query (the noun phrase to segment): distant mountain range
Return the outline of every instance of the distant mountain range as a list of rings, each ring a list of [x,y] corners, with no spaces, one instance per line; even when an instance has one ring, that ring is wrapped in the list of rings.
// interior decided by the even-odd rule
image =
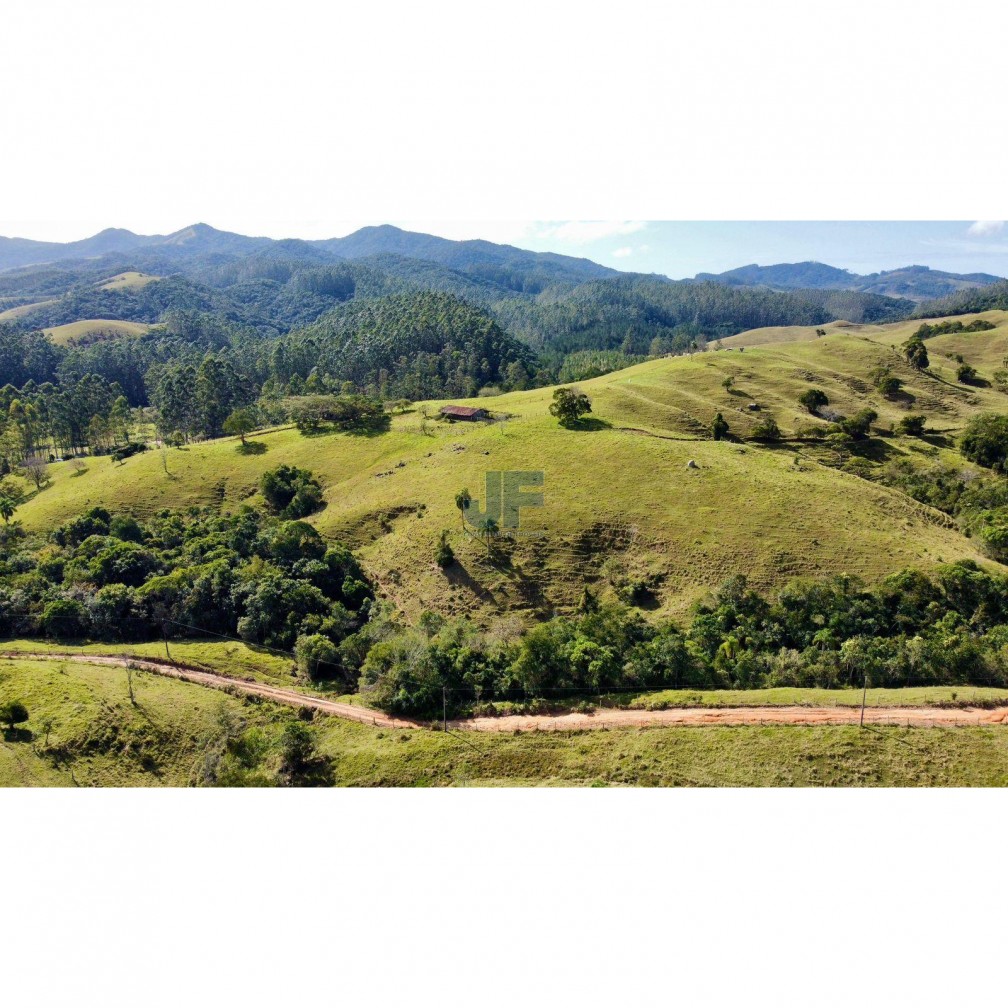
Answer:
[[[534,272],[541,282],[581,281],[615,277],[626,274],[586,259],[551,253],[538,253],[481,240],[455,241],[431,235],[407,231],[388,225],[366,227],[344,237],[309,241],[297,239],[277,240],[221,231],[201,222],[167,235],[140,235],[124,229],[110,228],[77,242],[59,243],[0,237],[0,270],[54,263],[81,262],[119,255],[152,269],[168,270],[197,262],[204,267],[259,253],[311,261],[356,260],[389,255],[430,262],[489,280],[498,279],[495,272]],[[854,291],[920,302],[999,282],[1002,278],[984,273],[957,274],[916,265],[865,275],[817,262],[801,262],[761,266],[753,264],[719,273],[697,273],[692,282],[713,282],[734,287],[759,287],[777,291],[818,290]],[[500,278],[504,287],[514,287],[506,275]]]
[[[760,287],[779,291],[817,289],[848,290],[918,301],[944,297],[962,290],[998,283],[1002,278],[985,273],[955,274],[917,265],[865,275],[861,275],[822,263],[807,261],[763,266],[752,264],[718,274],[700,273],[693,279],[698,282],[709,281],[735,286]]]
[[[297,239],[277,240],[221,231],[201,222],[167,235],[139,235],[127,230],[110,228],[83,240],[65,243],[42,242],[29,239],[0,237],[0,270],[54,263],[77,263],[117,254],[127,256],[130,260],[164,267],[201,259],[206,265],[214,257],[241,257],[267,252],[285,256],[330,261],[337,259],[360,259],[376,255],[391,254],[438,263],[453,269],[487,266],[532,269],[558,280],[585,280],[619,275],[619,271],[598,264],[590,260],[550,253],[538,253],[481,240],[455,241],[431,235],[406,231],[389,225],[366,227],[344,237],[309,241]]]
[[[574,373],[565,365],[571,355],[606,355],[604,366],[613,367],[642,356],[678,352],[755,327],[823,324],[842,319],[852,323],[881,323],[922,315],[970,310],[980,295],[987,306],[1003,303],[1005,284],[986,274],[957,275],[917,266],[865,276],[820,263],[749,266],[719,274],[702,274],[687,280],[615,270],[584,258],[531,251],[481,240],[456,241],[388,226],[366,227],[344,237],[310,241],[244,236],[199,223],[167,235],[143,235],[112,228],[81,241],[56,243],[0,237],[0,326],[28,332],[86,323],[81,332],[96,345],[88,358],[136,350],[109,335],[122,322],[194,332],[197,342],[222,325],[230,328],[216,342],[271,340],[311,327],[311,339],[346,339],[347,325],[362,327],[361,340],[385,339],[383,317],[413,336],[384,344],[385,349],[424,344],[419,319],[439,331],[438,317],[467,319],[467,347],[483,346],[480,325],[498,326],[503,338],[518,340],[535,353],[523,366],[544,382],[554,375]],[[319,351],[295,340],[308,358]],[[454,307],[457,301],[477,311],[474,316]],[[378,309],[359,307],[364,302],[382,302]],[[158,328],[149,338],[155,343],[166,330]]]

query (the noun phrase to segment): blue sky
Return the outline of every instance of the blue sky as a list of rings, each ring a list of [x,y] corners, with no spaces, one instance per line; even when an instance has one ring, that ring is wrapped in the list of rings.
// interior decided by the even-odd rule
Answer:
[[[536,222],[524,224],[488,223],[480,230],[477,224],[412,226],[455,238],[479,236],[538,251],[551,251],[586,257],[618,269],[662,273],[677,279],[701,272],[719,272],[751,263],[766,264],[815,260],[864,274],[914,264],[961,273],[985,272],[1008,277],[1008,229],[1003,222],[942,221],[938,222],[818,222],[802,221],[780,222],[675,222],[605,221],[597,222]]]

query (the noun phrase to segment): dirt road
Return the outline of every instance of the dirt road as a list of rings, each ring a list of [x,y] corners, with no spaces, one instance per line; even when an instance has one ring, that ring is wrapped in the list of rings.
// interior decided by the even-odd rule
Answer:
[[[449,722],[449,726],[480,731],[553,731],[655,726],[811,725],[857,725],[860,719],[860,708],[778,706],[764,707],[685,708],[654,711],[619,709],[602,709],[591,714],[573,713],[552,717],[544,715],[512,715],[501,717],[479,717],[460,722]],[[992,709],[958,708],[891,707],[865,709],[865,725],[901,725],[923,727],[947,727],[1003,724],[1008,715],[1008,706]]]
[[[854,707],[815,707],[779,706],[769,707],[683,708],[657,711],[606,709],[589,714],[575,713],[560,715],[516,715],[448,720],[448,729],[487,732],[563,731],[654,726],[813,725],[858,725],[861,709]],[[0,658],[27,660],[71,660],[90,664],[121,667],[132,664],[135,668],[206,686],[262,697],[277,702],[317,710],[346,719],[383,728],[412,729],[428,727],[430,723],[392,717],[378,711],[289,689],[166,662],[122,656],[44,652],[2,652]],[[867,708],[864,724],[939,727],[1002,725],[1008,717],[1008,705],[992,709],[905,707]]]
[[[150,672],[210,687],[243,693],[294,706],[319,710],[345,719],[386,728],[414,728],[426,726],[417,722],[390,717],[381,712],[251,680],[241,679],[190,667],[152,660],[122,656],[47,652],[2,652],[0,658],[27,660],[67,660],[105,666],[125,667],[129,665]]]

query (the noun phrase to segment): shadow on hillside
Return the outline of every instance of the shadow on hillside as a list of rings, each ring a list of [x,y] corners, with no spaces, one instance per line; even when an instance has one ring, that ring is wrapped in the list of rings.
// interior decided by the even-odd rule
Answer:
[[[253,456],[265,454],[268,449],[266,442],[256,441],[248,441],[236,447],[237,452],[242,455]]]
[[[563,424],[566,429],[577,431],[595,431],[608,429],[612,429],[612,423],[597,417],[584,417],[579,420]]]
[[[879,463],[884,463],[905,455],[903,451],[891,445],[887,442],[879,438],[868,438],[855,442],[851,450],[852,455]]]
[[[661,599],[657,593],[649,589],[646,589],[635,594],[632,599],[632,605],[637,608],[643,611],[655,611],[661,608],[662,603]]]
[[[754,437],[747,440],[739,440],[735,443],[748,447],[757,447],[772,451],[784,451],[788,453],[795,453],[804,448],[813,448],[818,445],[822,447],[823,441],[792,437],[784,437],[774,440],[762,440]]]
[[[897,404],[901,404],[908,408],[912,406],[916,399],[914,395],[902,388],[896,392],[884,397],[889,401]]]
[[[33,733],[28,729],[15,727],[16,728],[3,728],[3,740],[6,742],[31,742],[34,737]]]
[[[492,594],[473,578],[457,558],[454,563],[443,571],[445,577],[451,584],[465,588],[482,600],[492,599]]]
[[[506,537],[502,536],[491,540],[487,547],[487,560],[498,569],[511,569],[513,565],[513,556],[514,542]]]
[[[154,727],[160,727],[161,725],[153,715],[150,709],[138,699],[134,698],[130,706],[148,723]],[[134,688],[134,693],[137,691]]]
[[[952,381],[943,377],[932,371],[921,372],[936,382],[956,391],[968,392],[971,387],[970,385],[957,381]]]
[[[369,438],[380,436],[390,430],[391,422],[391,416],[386,414],[384,421],[378,423],[370,427],[339,427],[329,424],[313,429],[299,431],[304,438],[318,438],[338,434],[345,434],[349,436]]]
[[[953,440],[946,435],[938,432],[928,432],[920,436],[920,440],[938,448],[949,448],[953,447]]]

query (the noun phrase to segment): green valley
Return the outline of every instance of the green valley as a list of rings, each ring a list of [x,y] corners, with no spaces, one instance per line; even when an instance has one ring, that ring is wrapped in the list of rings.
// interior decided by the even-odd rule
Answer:
[[[921,291],[950,291],[949,301],[997,297],[996,277],[911,272],[915,301],[868,288],[904,283],[905,274],[851,280],[808,264],[729,282],[624,275],[591,262],[371,228],[334,243],[273,243],[196,226],[163,239],[110,235],[128,251],[0,272],[0,294],[12,305],[0,330],[0,626],[10,654],[0,662],[0,714],[8,719],[6,781],[15,783],[179,784],[466,783],[890,783],[912,779],[900,749],[922,737],[938,766],[949,766],[952,730],[975,762],[928,783],[1001,779],[1000,713],[1008,672],[1008,310],[929,314]],[[994,710],[988,722],[913,730],[910,743],[882,724],[863,735],[842,724],[653,726],[471,739],[430,736],[439,720],[508,716],[538,728],[564,712],[736,709],[852,710],[864,691],[869,708]],[[123,655],[182,663],[184,680],[122,669]],[[513,514],[494,495],[511,484],[536,489]],[[339,704],[375,711],[374,724],[343,724]],[[76,653],[121,657],[113,668],[73,660]],[[858,751],[857,768],[830,764],[838,750]],[[486,765],[455,749],[478,748]]]

